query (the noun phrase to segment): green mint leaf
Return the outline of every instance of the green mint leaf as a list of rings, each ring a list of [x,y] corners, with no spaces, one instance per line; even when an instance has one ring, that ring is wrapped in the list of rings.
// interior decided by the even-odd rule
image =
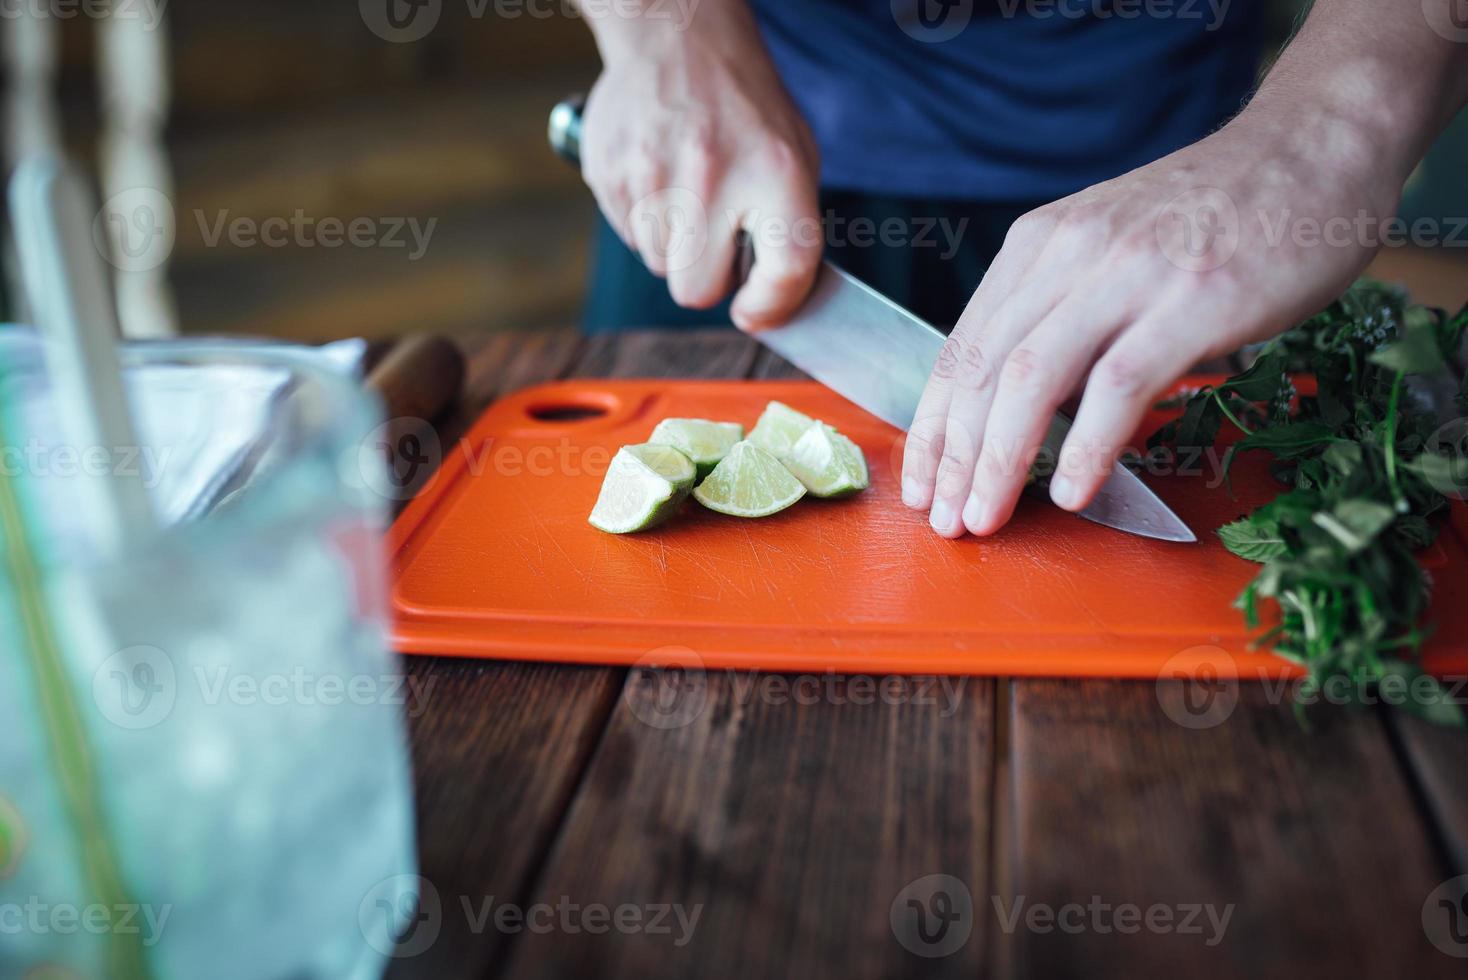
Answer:
[[[1287,365],[1287,355],[1281,350],[1265,350],[1247,370],[1230,378],[1218,388],[1222,391],[1227,391],[1252,402],[1263,402],[1276,398],[1288,382],[1285,373]]]
[[[1236,556],[1248,560],[1262,563],[1286,554],[1288,549],[1276,521],[1260,518],[1256,516],[1244,518],[1222,526],[1216,532],[1225,547]]]
[[[1431,374],[1443,369],[1446,365],[1437,338],[1437,332],[1432,318],[1412,317],[1403,325],[1399,339],[1393,343],[1381,348],[1370,355],[1369,360],[1375,364],[1396,372],[1407,374]]]
[[[1284,458],[1296,458],[1319,449],[1334,437],[1333,430],[1320,422],[1294,422],[1259,430],[1237,442],[1237,451],[1256,450],[1265,450]]]

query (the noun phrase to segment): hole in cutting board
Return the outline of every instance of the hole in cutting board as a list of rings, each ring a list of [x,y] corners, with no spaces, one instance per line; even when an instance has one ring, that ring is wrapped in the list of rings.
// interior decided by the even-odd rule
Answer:
[[[568,403],[538,403],[527,407],[526,411],[529,416],[538,421],[549,422],[559,422],[576,421],[602,417],[608,414],[609,409],[605,405],[589,403]]]

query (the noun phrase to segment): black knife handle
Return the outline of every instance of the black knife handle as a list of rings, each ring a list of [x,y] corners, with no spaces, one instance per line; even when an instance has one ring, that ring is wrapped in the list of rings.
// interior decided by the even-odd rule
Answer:
[[[556,105],[552,110],[549,118],[548,137],[551,148],[560,156],[579,170],[580,166],[580,152],[583,110],[585,105],[585,96],[579,93],[567,97]]]
[[[567,97],[555,105],[550,114],[548,122],[548,141],[554,152],[579,170],[581,163],[580,151],[585,95],[578,93]],[[734,273],[737,283],[744,283],[755,260],[755,251],[753,243],[746,231],[740,230],[737,236]]]

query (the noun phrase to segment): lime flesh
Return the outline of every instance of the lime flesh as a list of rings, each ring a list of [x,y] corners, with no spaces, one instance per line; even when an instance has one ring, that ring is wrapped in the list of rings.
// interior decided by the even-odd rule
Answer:
[[[696,468],[693,462],[679,450],[670,446],[651,443],[624,446],[622,450],[629,453],[672,483],[677,490],[685,492],[692,489],[696,477]]]
[[[623,534],[654,527],[672,516],[686,495],[691,482],[676,483],[639,457],[639,447],[623,447],[614,457],[604,478],[598,499],[588,519],[593,526],[610,533]]]
[[[704,506],[721,513],[741,517],[761,517],[771,515],[787,508],[804,496],[806,489],[774,456],[747,440],[735,444],[705,480],[694,489],[693,496]]]
[[[734,444],[744,437],[743,427],[735,423],[721,422],[699,419],[668,418],[658,423],[649,438],[648,443],[672,446],[693,461],[697,470],[697,479],[703,479],[728,453]]]
[[[749,441],[780,459],[788,455],[801,436],[815,423],[814,419],[780,402],[772,400],[768,403],[749,436]]]
[[[871,484],[865,456],[854,442],[829,425],[818,423],[808,428],[783,459],[786,467],[814,496],[824,498],[848,496],[865,489]]]

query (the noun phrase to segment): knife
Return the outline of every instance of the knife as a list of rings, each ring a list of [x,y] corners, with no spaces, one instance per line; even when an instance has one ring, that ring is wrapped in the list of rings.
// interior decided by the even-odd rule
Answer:
[[[807,374],[879,418],[903,430],[909,429],[926,383],[946,338],[940,331],[826,260],[819,270],[812,292],[798,313],[782,327],[756,332],[755,338]],[[1194,533],[1133,473],[1117,462],[1097,496],[1078,516],[1134,535],[1176,542],[1195,542]],[[573,96],[556,105],[549,118],[549,142],[556,153],[579,168],[583,96]],[[1056,459],[1072,422],[1057,412],[1042,443],[1050,458]],[[750,251],[747,240],[741,245],[740,272],[748,271]]]

